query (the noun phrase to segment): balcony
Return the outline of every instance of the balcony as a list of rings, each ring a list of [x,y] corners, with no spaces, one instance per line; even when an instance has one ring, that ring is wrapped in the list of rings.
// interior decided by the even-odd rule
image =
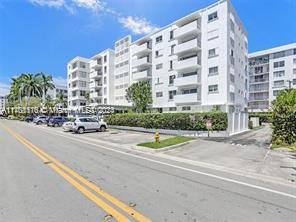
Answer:
[[[147,42],[141,45],[134,45],[132,51],[133,49],[132,54],[133,56],[137,55],[138,56],[150,53],[151,52],[151,48],[149,43]]]
[[[97,79],[102,77],[102,72],[100,71],[95,71],[90,73],[90,78],[93,79]]]
[[[102,61],[97,59],[95,61],[94,59],[91,63],[91,68],[96,69],[96,70],[102,67]]]
[[[102,93],[100,92],[91,92],[90,94],[90,98],[95,98],[103,96],[102,95]]]
[[[178,71],[185,70],[193,69],[196,68],[200,67],[201,61],[199,57],[198,56],[194,56],[194,57],[189,58],[177,61],[174,62],[174,69]]]
[[[100,82],[99,82],[93,81],[95,82],[91,82],[89,85],[89,87],[93,89],[93,88],[97,88],[97,89],[102,87],[102,83]]]
[[[269,88],[267,88],[263,87],[265,88],[258,88],[250,89],[249,91],[250,93],[255,92],[268,92],[269,90]]]
[[[149,57],[150,56],[145,56],[145,57],[138,59],[134,59],[132,62],[133,67],[135,68],[146,67],[151,66],[151,61]]]
[[[174,31],[174,37],[177,39],[183,38],[183,37],[191,35],[198,34],[200,31],[200,26],[197,20],[194,21],[189,23],[179,28]]]
[[[85,96],[77,95],[73,96],[70,96],[72,97],[68,99],[70,100],[85,100]]]
[[[254,96],[256,97],[250,96],[249,99],[249,101],[266,101],[267,100],[268,102],[269,98],[268,96]]]
[[[176,54],[179,54],[191,52],[195,52],[201,48],[201,44],[200,39],[194,38],[196,39],[193,39],[189,41],[182,43],[181,43],[177,45],[176,46],[174,50],[175,55]]]
[[[174,100],[176,104],[192,104],[199,103],[200,101],[200,94],[198,93],[192,93],[188,94],[178,94],[174,96]]]
[[[151,78],[151,71],[152,70],[148,69],[146,70],[145,70],[137,72],[133,72],[133,77],[132,75],[133,80],[137,81],[146,80],[150,78]]]
[[[263,83],[269,82],[269,79],[267,78],[263,79],[258,79],[252,80],[251,79],[250,84],[254,84]]]
[[[174,86],[178,87],[191,86],[197,85],[201,83],[201,80],[200,75],[189,75],[191,76],[181,77],[183,76],[177,77],[174,81]]]

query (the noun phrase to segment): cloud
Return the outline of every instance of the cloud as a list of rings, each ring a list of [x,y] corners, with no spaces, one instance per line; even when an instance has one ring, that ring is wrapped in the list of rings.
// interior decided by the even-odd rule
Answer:
[[[72,0],[73,3],[78,7],[87,9],[91,10],[95,12],[102,11],[104,10],[105,2],[104,2],[100,0]]]
[[[126,17],[119,17],[118,21],[123,25],[123,27],[131,31],[135,34],[148,34],[153,32],[159,29],[144,18],[128,16]]]
[[[63,86],[67,86],[67,79],[66,79],[62,77],[53,77],[53,83],[56,85]]]
[[[0,95],[7,95],[9,93],[10,89],[10,84],[0,83]]]
[[[28,0],[32,3],[40,6],[44,6],[56,8],[60,8],[64,6],[67,3],[63,0]]]

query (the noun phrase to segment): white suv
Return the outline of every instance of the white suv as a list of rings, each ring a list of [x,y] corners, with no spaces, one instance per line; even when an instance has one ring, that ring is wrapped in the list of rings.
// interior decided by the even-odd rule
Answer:
[[[98,121],[97,119],[88,117],[78,117],[73,123],[73,132],[79,133],[81,134],[85,132],[86,131],[100,131],[104,132],[107,128],[107,124],[102,120]]]

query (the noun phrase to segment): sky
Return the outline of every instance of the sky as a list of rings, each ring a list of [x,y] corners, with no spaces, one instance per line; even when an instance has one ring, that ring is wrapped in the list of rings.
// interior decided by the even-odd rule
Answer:
[[[115,41],[131,33],[133,40],[137,39],[190,13],[216,2],[218,0],[0,0],[0,95],[8,92],[11,77],[17,76],[23,73],[33,73],[42,72],[52,75],[56,83],[61,84],[66,82],[66,63],[76,56],[90,57],[107,48],[113,48]],[[249,52],[256,51],[296,42],[296,0],[231,0],[249,35]]]

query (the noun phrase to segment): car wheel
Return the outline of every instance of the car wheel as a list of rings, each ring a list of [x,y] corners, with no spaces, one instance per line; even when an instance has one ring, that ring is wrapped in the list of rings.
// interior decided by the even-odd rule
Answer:
[[[40,125],[41,123],[41,121],[39,121],[35,124]]]
[[[79,129],[78,127],[78,132],[79,134],[83,134],[85,131],[86,130],[82,127],[80,127]]]
[[[59,125],[60,124],[56,123],[55,122],[54,127],[58,127]]]
[[[106,127],[105,126],[101,126],[100,129],[101,132],[105,132],[106,131]]]

